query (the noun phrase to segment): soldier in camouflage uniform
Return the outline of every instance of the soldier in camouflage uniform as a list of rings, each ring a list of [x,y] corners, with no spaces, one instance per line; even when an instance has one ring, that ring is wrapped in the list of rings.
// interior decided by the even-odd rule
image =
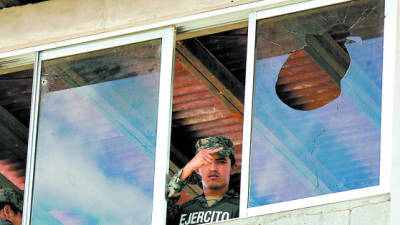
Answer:
[[[23,194],[20,192],[16,190],[9,188],[4,188],[0,189],[0,225],[21,225],[22,221],[23,201]]]
[[[238,217],[239,205],[239,196],[235,193],[229,190],[230,175],[233,174],[235,166],[234,147],[232,141],[226,137],[218,136],[205,138],[198,140],[196,144],[196,155],[189,163],[176,174],[171,179],[168,184],[168,214],[167,219],[169,225],[198,224],[221,221],[233,218]],[[185,185],[194,180],[195,174],[192,172],[195,172],[201,176],[203,190],[203,194],[182,205],[176,204]]]

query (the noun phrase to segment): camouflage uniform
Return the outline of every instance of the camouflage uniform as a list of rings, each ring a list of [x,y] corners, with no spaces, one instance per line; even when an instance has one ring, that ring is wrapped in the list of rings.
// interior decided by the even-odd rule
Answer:
[[[201,179],[198,174],[193,173],[183,181],[179,180],[183,169],[180,169],[169,181],[167,190],[168,206],[168,214],[167,219],[169,225],[176,224],[196,224],[212,222],[216,222],[232,218],[238,217],[239,205],[239,196],[232,191],[228,191],[221,199],[210,206],[208,206],[207,201],[204,195],[201,195],[182,205],[176,204],[184,187],[188,183],[199,183]],[[195,146],[196,148],[196,154],[202,149],[216,149],[222,147],[224,148],[217,153],[218,155],[231,158],[232,166],[235,162],[234,153],[234,146],[229,138],[218,136],[216,137],[211,137],[198,140]]]
[[[8,203],[13,204],[16,208],[22,212],[23,210],[23,194],[20,192],[14,189],[10,188],[1,188],[0,191],[0,203]]]
[[[0,218],[0,225],[13,225],[11,222],[3,218]]]
[[[201,184],[201,177],[197,173],[193,173],[183,181],[180,180],[180,177],[182,173],[183,169],[182,167],[173,177],[172,177],[168,183],[167,192],[167,197],[180,197],[182,191],[187,184],[194,184],[196,185]]]

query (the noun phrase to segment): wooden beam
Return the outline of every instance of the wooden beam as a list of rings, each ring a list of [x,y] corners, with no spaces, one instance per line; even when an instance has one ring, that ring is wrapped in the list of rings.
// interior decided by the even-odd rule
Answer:
[[[328,34],[322,35],[306,35],[306,44],[304,49],[321,68],[340,86],[340,81],[345,75],[350,63],[350,57],[348,53]]]
[[[80,76],[75,72],[73,71],[64,64],[60,64],[57,66],[53,66],[57,72],[60,77],[69,85],[71,86],[71,88],[84,86],[88,85],[88,82],[87,82]]]
[[[3,151],[10,151],[10,154],[14,155],[18,158],[25,161],[27,152],[28,134],[28,129],[16,118],[4,108],[5,107],[0,106],[0,141]]]
[[[202,29],[188,32],[181,33],[181,30],[178,29],[177,33],[176,40],[183,40],[197,37],[207,35],[233,30],[243,28],[248,26],[248,21],[242,21],[244,22],[232,23],[234,24],[229,24],[222,26],[211,27],[203,28]]]
[[[10,113],[2,106],[0,106],[0,123],[4,125],[6,127],[13,133],[22,141],[27,144],[28,140],[28,128],[23,124],[16,118]]]
[[[0,59],[0,75],[2,75],[21,71],[26,70],[33,69],[34,59],[35,55],[32,53],[28,54],[27,54],[20,56],[11,57],[3,59]]]
[[[224,83],[221,82],[222,76],[217,76],[203,63],[204,59],[200,61],[197,56],[196,56],[179,41],[176,46],[176,57],[185,67],[192,75],[199,79],[201,83],[208,87],[211,92],[220,100],[221,100],[234,115],[241,120],[243,120],[243,101],[239,100]],[[232,84],[231,87],[236,90],[239,90],[237,78],[236,81],[228,80],[234,75],[226,75],[227,73],[222,74],[230,78],[225,78]],[[209,56],[211,57],[205,58],[210,60],[214,56]],[[212,65],[212,62],[209,62],[208,65]],[[217,66],[221,70],[219,71],[225,70]],[[219,65],[217,63],[213,65]]]
[[[350,56],[342,46],[331,36],[323,25],[326,21],[321,22],[315,21],[309,25],[304,24],[304,21],[300,21],[301,17],[299,18],[287,19],[281,22],[283,26],[299,45],[298,49],[292,49],[295,50],[300,50],[302,47],[318,66],[323,70],[340,86],[340,81],[346,73],[350,63]],[[325,34],[318,34],[319,31],[325,31]]]
[[[183,154],[182,151],[178,150],[173,144],[170,144],[170,154],[173,154],[175,159],[177,160],[174,162],[179,161],[180,164],[185,164],[189,162],[191,160]]]
[[[225,93],[230,100],[232,102],[239,105],[243,105],[244,99],[244,86],[223,64],[202,44],[197,38],[193,39],[182,41],[183,46],[200,62],[204,65],[205,68],[200,67],[197,69],[201,69],[201,71],[211,83],[218,88],[222,90],[226,88]],[[235,103],[238,99],[241,102]],[[228,95],[233,95],[232,98]],[[196,62],[194,58],[193,62]],[[237,98],[235,100],[233,96]]]
[[[27,144],[22,141],[13,133],[6,127],[2,124],[0,124],[0,145],[2,153],[0,153],[9,156],[10,154],[16,156],[18,159],[26,161],[27,148]]]
[[[0,172],[0,188],[11,188],[19,192],[23,195],[23,191],[20,189],[14,184],[9,180],[2,174]]]

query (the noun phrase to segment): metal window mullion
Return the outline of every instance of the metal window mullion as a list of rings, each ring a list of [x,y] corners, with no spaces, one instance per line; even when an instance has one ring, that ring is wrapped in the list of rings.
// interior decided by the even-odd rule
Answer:
[[[29,225],[30,223],[32,202],[33,184],[34,171],[36,150],[37,132],[38,120],[39,104],[40,88],[41,66],[41,52],[36,52],[35,56],[32,87],[31,106],[28,145],[26,166],[25,183],[25,190],[24,199],[23,212],[22,225]]]
[[[175,27],[170,27],[165,30],[163,35],[162,42],[160,77],[159,92],[158,117],[157,124],[157,140],[156,147],[155,170],[154,180],[153,197],[152,224],[155,225],[161,225],[165,224],[166,218],[166,208],[167,206],[165,196],[166,178],[167,180],[169,161],[170,137],[171,124],[172,106],[173,72],[175,41]]]
[[[242,149],[242,162],[241,179],[239,216],[243,217],[247,216],[247,211],[249,196],[249,192],[250,164],[250,155],[251,141],[252,119],[253,97],[254,81],[255,73],[254,75],[255,59],[255,52],[256,30],[256,13],[249,14],[248,29],[248,40],[247,49],[246,70],[245,93],[244,116],[243,134]]]
[[[400,120],[399,116],[400,110],[400,64],[397,62],[400,62],[400,2],[397,0],[385,0],[385,7],[384,42],[382,89],[382,131],[381,135],[382,139],[381,148],[382,153],[381,160],[380,181],[383,186],[390,190],[390,224],[395,225],[400,224],[400,214],[398,213],[400,209],[400,149],[400,141],[398,137],[400,136]]]
[[[394,140],[393,139],[396,129],[393,125],[396,125],[396,118],[393,113],[396,106],[396,99],[395,86],[396,62],[399,62],[398,54],[396,55],[396,43],[399,37],[398,24],[398,15],[396,11],[398,8],[399,3],[394,0],[385,2],[384,36],[383,57],[382,86],[382,98],[381,141],[380,173],[380,185],[389,192],[391,183],[390,176],[391,178],[391,151],[396,149]],[[396,152],[393,151],[392,163],[393,162],[392,168],[396,167],[397,163],[395,163],[396,159]],[[393,187],[392,191],[398,189]],[[393,178],[393,182],[397,181]]]

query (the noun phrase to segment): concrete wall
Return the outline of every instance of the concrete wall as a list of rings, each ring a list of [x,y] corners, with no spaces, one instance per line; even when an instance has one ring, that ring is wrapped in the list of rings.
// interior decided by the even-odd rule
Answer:
[[[221,223],[218,224],[223,225],[242,225],[246,224],[253,225],[389,225],[390,203],[390,198],[389,194],[371,197],[320,206],[318,206],[285,212],[276,213],[267,215],[251,217],[242,219],[237,219]]]
[[[49,1],[21,6],[8,8],[0,10],[0,53],[12,50],[74,38],[123,28],[142,25],[164,20],[171,19],[238,5],[257,1],[255,0],[176,0],[172,1],[158,0],[49,0]]]

